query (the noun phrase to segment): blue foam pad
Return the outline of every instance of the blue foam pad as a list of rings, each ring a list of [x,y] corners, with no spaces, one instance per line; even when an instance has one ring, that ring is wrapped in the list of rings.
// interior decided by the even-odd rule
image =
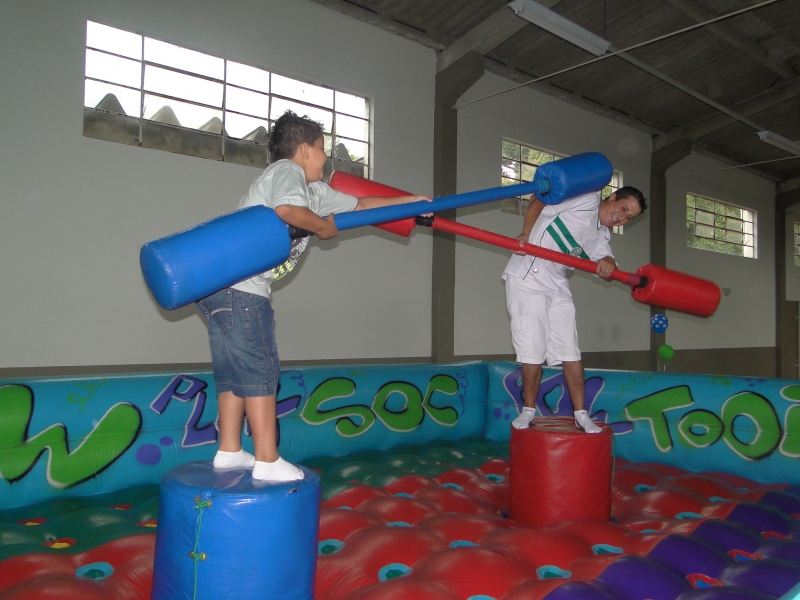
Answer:
[[[254,206],[219,217],[187,230],[145,244],[140,250],[140,264],[146,283],[159,305],[166,309],[173,309],[201,299],[215,292],[279,265],[288,259],[291,244],[288,226],[267,206]]]
[[[286,483],[253,480],[249,469],[214,469],[208,460],[182,465],[165,474],[162,480],[151,600],[215,600],[222,598],[253,600],[267,598],[293,600],[312,600],[317,552],[320,494],[320,478],[316,472],[303,468],[305,479]]]
[[[549,180],[550,184],[549,192],[536,195],[544,204],[553,205],[568,199],[600,190],[610,182],[613,175],[613,167],[610,162],[602,153],[590,152],[543,164],[537,168],[533,181]]]

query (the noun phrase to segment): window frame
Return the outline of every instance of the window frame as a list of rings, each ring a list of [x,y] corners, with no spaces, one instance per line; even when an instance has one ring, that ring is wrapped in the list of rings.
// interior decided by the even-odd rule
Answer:
[[[273,113],[273,101],[287,102],[295,106],[308,107],[310,113],[323,111],[329,114],[331,126],[325,128],[325,147],[327,156],[326,178],[335,167],[370,179],[373,172],[373,106],[370,98],[321,84],[216,56],[136,32],[123,29],[87,18],[84,51],[84,136],[91,137],[218,160],[264,167],[267,159],[266,134],[271,130],[278,115]],[[220,105],[152,90],[145,77],[156,70],[169,72],[177,77],[188,77],[218,85],[222,88]],[[221,78],[147,58],[146,47],[148,40],[222,62]],[[89,72],[90,55],[94,53],[139,64],[138,86],[101,77]],[[121,54],[90,42],[90,30],[93,24],[139,38],[138,56]],[[173,123],[152,118],[164,109],[184,105],[218,113],[198,127]],[[307,101],[302,98],[275,92],[273,80],[276,76],[291,83],[330,91],[331,99],[330,107]],[[266,99],[266,117],[230,107],[227,93],[234,89],[262,96]],[[267,91],[229,80],[228,70],[231,63],[254,69],[267,77]],[[126,113],[121,100],[116,98],[122,111],[99,107],[117,87],[139,95],[138,113]],[[172,136],[184,136],[190,141],[177,150],[145,140],[152,128],[172,130]],[[226,129],[227,118],[232,115],[253,121],[253,130],[234,138]],[[341,134],[337,131],[337,120],[352,119],[356,130],[361,120],[364,128],[363,141]],[[349,96],[364,103],[364,117],[353,111],[337,110],[337,99],[346,102]],[[89,85],[99,85],[109,91],[95,96],[100,98],[94,106],[88,105]],[[164,104],[154,111],[145,110],[146,97],[162,99]],[[350,150],[358,145],[364,149],[364,157],[354,157]],[[221,123],[218,131],[203,128],[210,124],[217,117]],[[198,140],[204,141],[202,151],[193,151]],[[102,121],[100,126],[92,126],[97,119]],[[127,131],[120,135],[120,125]],[[345,158],[339,144],[344,144]],[[242,158],[242,152],[253,154]],[[213,149],[215,138],[219,148]]]
[[[692,192],[687,190],[685,198],[686,224],[686,248],[708,251],[741,258],[758,259],[758,210]],[[699,224],[705,232],[710,228],[713,232],[713,237],[697,234]],[[698,210],[703,214],[703,220],[712,219],[710,223],[698,220]],[[706,205],[702,207],[697,206],[698,201],[705,203],[713,203],[713,208]],[[741,254],[730,251],[737,247],[742,249]],[[741,234],[742,242],[732,241]],[[736,220],[741,223],[741,230],[737,230]],[[734,215],[735,211],[740,211],[740,216]],[[746,243],[749,235],[751,244]],[[721,249],[723,243],[726,250]],[[733,227],[728,226],[733,221]]]
[[[540,148],[508,138],[502,138],[501,147],[501,186],[530,181],[522,178],[524,172],[523,165],[528,169],[531,179],[535,173],[536,168],[548,162],[568,157],[569,156]],[[507,213],[525,216],[531,194],[525,196],[519,196],[501,201],[501,210]],[[608,185],[598,192],[602,201],[618,189],[623,186],[623,175],[621,171],[614,170],[611,180]],[[530,151],[547,157],[548,159],[537,164],[523,159],[522,147]],[[505,176],[505,169],[508,168],[504,161],[513,161],[520,164],[518,171],[519,178],[513,178]],[[518,159],[506,155],[506,144],[512,144],[519,147]],[[611,226],[612,233],[622,235],[624,226]]]

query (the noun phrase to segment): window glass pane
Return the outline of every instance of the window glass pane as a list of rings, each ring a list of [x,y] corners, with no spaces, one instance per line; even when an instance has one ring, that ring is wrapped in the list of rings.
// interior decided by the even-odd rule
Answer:
[[[714,228],[710,226],[697,223],[695,232],[697,236],[708,238],[714,238]]]
[[[714,225],[714,215],[710,213],[699,210],[696,210],[695,215],[696,213],[696,221],[703,224],[710,225]]]
[[[317,86],[279,75],[272,74],[272,93],[288,97],[296,100],[333,109],[333,90]]]
[[[753,232],[753,223],[751,222],[746,222],[744,223],[743,224],[743,229],[744,233],[747,233],[752,234]]]
[[[336,133],[346,137],[364,141],[368,140],[368,121],[342,115],[336,115]]]
[[[504,140],[502,142],[502,157],[516,160],[520,160],[520,145]]]
[[[333,113],[322,109],[308,106],[280,98],[273,97],[272,101],[270,119],[275,120],[278,118],[287,110],[291,110],[300,116],[307,116],[312,119],[321,123],[326,132],[330,132],[332,127],[333,119]]]
[[[337,91],[335,94],[335,107],[337,112],[344,113],[358,117],[369,118],[367,99]]]
[[[227,60],[226,81],[232,84],[267,93],[269,92],[269,72],[253,67]]]
[[[744,257],[753,258],[754,256],[754,248],[752,247],[745,246],[743,249]]]
[[[226,108],[239,112],[247,113],[251,115],[263,117],[265,119],[269,117],[269,96],[260,93],[229,86],[226,86]]]
[[[225,129],[227,134],[231,137],[240,139],[249,136],[255,141],[263,141],[257,128],[262,128],[265,135],[269,130],[269,121],[228,112],[226,112],[225,121]]]
[[[743,244],[743,234],[739,232],[731,231],[727,231],[725,239],[730,242],[737,244]]]
[[[144,80],[145,90],[211,105],[218,107],[222,107],[222,84],[160,68],[148,64],[145,69],[145,76]]]
[[[721,215],[725,215],[726,213],[726,206],[723,204],[719,203],[715,203],[714,210],[715,214]]]
[[[87,48],[86,53],[85,76],[90,77],[137,88],[141,86],[141,62],[110,55]]]
[[[108,51],[135,59],[141,60],[142,50],[142,37],[136,34],[89,21],[87,21],[87,39],[86,46]]]
[[[743,231],[743,222],[740,220],[728,217],[725,221],[725,225],[727,229],[740,232]]]
[[[742,211],[740,208],[732,206],[726,206],[726,215],[730,217],[735,217],[733,218],[741,219]]]
[[[522,181],[532,181],[537,167],[530,165],[522,163],[521,168],[521,177]]]
[[[742,219],[749,222],[753,222],[754,218],[753,217],[754,213],[750,210],[743,209],[742,212]]]
[[[516,185],[520,182],[504,177],[502,177],[501,180],[501,185],[503,186]]]
[[[364,143],[352,140],[339,138],[337,136],[336,141],[334,157],[341,160],[357,161],[367,163],[368,161],[368,145]]]
[[[713,213],[714,207],[714,202],[703,198],[696,198],[695,203],[696,207]]]
[[[513,160],[507,158],[503,158],[501,168],[502,172],[502,176],[513,179],[519,180],[520,168],[520,164]]]
[[[695,218],[695,210],[696,209],[687,207],[687,220],[690,221],[694,222]]]
[[[690,207],[694,207],[695,205],[695,197],[690,195],[687,195],[687,206]]]
[[[224,73],[224,60],[205,54],[149,38],[145,38],[145,60],[147,61],[161,64],[185,71],[219,79],[223,79]]]
[[[105,99],[108,94],[113,94],[123,109],[124,114],[138,118],[140,115],[141,95],[139,91],[87,79],[85,82],[85,89],[84,106],[98,109],[98,105]],[[118,112],[102,106],[100,108],[114,112]],[[113,100],[109,98],[109,104],[114,105]]]
[[[220,122],[216,129],[221,129],[221,120],[222,114],[221,110],[217,110],[146,94],[145,102],[144,118],[169,124],[196,129],[211,130],[215,129],[215,118]]]

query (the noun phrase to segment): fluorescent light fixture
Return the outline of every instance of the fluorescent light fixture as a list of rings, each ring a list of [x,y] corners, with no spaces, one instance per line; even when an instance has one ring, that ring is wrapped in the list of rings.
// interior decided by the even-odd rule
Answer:
[[[792,141],[773,132],[768,130],[757,132],[758,136],[762,141],[795,155],[800,156],[800,143]]]
[[[508,6],[519,16],[557,36],[597,56],[601,56],[607,52],[611,44],[607,41],[565,18],[533,0],[513,0]]]

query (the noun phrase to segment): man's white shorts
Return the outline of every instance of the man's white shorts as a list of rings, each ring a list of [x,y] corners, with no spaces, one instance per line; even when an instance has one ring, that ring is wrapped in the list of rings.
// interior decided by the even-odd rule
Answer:
[[[528,364],[543,364],[545,359],[550,366],[560,365],[562,361],[579,361],[581,357],[578,342],[574,305],[570,297],[549,295],[527,285],[523,279],[508,275],[506,281],[506,296],[508,312],[511,318],[511,333],[517,361]]]

